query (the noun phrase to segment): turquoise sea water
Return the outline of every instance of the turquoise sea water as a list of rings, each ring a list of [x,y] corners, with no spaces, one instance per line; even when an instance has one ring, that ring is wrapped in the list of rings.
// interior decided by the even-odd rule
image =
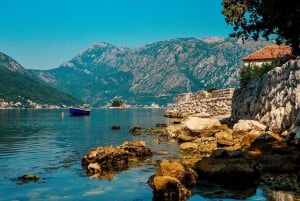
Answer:
[[[91,149],[99,146],[112,145],[119,145],[128,140],[145,140],[150,148],[159,153],[168,151],[169,155],[155,154],[151,160],[159,160],[170,157],[178,157],[178,143],[163,142],[159,144],[153,143],[155,136],[146,135],[134,136],[129,133],[129,129],[134,125],[139,125],[143,127],[154,127],[158,123],[169,123],[169,120],[163,117],[164,109],[93,109],[90,116],[80,117],[70,117],[66,110],[0,110],[0,200],[12,200],[29,201],[42,200],[46,201],[57,200],[102,200],[125,201],[152,201],[152,192],[147,183],[148,178],[155,172],[156,167],[145,164],[138,165],[115,175],[111,180],[105,179],[100,180],[88,178],[81,166],[81,158]],[[190,200],[194,201],[221,200],[239,200],[234,198],[228,199],[220,197],[215,198],[204,196],[201,191],[195,190]],[[25,174],[36,174],[40,179],[36,182],[23,183],[17,178]],[[262,191],[258,189],[250,196],[241,200],[265,200]],[[119,125],[121,130],[112,130],[111,125]],[[60,116],[63,111],[65,113],[64,117]]]

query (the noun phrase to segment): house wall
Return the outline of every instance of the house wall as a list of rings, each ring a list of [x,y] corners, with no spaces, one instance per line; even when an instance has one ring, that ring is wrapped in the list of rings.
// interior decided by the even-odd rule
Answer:
[[[271,64],[272,60],[254,60],[252,61],[245,61],[244,64],[246,66],[256,66],[261,67],[262,65],[262,64],[266,63]]]

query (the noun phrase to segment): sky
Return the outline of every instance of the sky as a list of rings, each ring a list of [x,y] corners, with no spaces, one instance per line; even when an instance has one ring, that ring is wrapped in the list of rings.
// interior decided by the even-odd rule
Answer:
[[[0,0],[0,51],[10,56],[27,69],[52,69],[71,59],[94,43],[99,42],[106,42],[119,47],[137,47],[159,41],[172,39],[182,37],[193,37],[197,38],[212,37],[228,37],[233,28],[226,24],[224,16],[221,14],[222,8],[221,4],[222,0]]]

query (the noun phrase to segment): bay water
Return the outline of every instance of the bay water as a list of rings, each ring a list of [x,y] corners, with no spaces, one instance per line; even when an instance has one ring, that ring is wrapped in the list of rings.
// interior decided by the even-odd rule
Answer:
[[[169,119],[163,118],[164,109],[93,109],[90,116],[74,117],[69,116],[67,110],[29,109],[9,109],[0,111],[0,200],[27,201],[44,200],[42,201],[63,200],[72,201],[76,200],[131,201],[152,201],[152,190],[147,183],[148,178],[154,173],[157,167],[150,164],[141,164],[119,173],[108,179],[92,179],[87,176],[81,165],[81,159],[88,151],[99,146],[112,145],[116,146],[121,144],[125,141],[142,140],[146,141],[148,147],[156,152],[151,160],[160,160],[179,157],[178,143],[161,140],[161,143],[153,143],[160,137],[151,135],[132,135],[129,131],[132,126],[137,125],[147,128],[154,128],[156,124],[169,124]],[[239,200],[237,199],[203,197],[197,190],[189,200],[195,201],[220,200]],[[257,189],[253,195],[243,200],[266,200],[261,190]],[[18,178],[26,174],[38,175],[39,180],[30,182],[24,182]],[[115,125],[121,126],[119,130],[110,129]]]

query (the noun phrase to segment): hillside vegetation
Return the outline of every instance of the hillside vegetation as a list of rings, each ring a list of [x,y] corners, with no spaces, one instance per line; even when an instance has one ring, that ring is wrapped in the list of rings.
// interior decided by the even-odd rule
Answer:
[[[8,102],[12,101],[15,102],[20,102],[26,104],[28,100],[41,104],[64,105],[70,105],[81,104],[81,101],[76,99],[70,95],[62,92],[39,81],[32,75],[24,68],[14,60],[6,55],[0,52],[0,99],[3,99]]]

